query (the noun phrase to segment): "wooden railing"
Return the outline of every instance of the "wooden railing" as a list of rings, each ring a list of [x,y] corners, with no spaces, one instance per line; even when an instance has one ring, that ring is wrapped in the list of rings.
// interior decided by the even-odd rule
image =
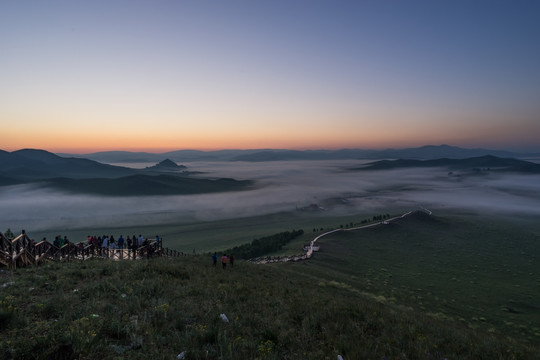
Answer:
[[[38,265],[46,261],[61,261],[84,260],[95,258],[107,258],[117,260],[139,259],[163,256],[170,257],[177,257],[186,255],[182,252],[162,247],[162,243],[152,240],[146,243],[142,246],[130,249],[124,248],[107,248],[81,243],[77,244],[69,242],[61,247],[58,247],[46,241],[36,242],[30,238],[24,233],[13,239],[9,239],[0,233],[0,267],[3,266],[10,268],[14,268],[29,265]]]

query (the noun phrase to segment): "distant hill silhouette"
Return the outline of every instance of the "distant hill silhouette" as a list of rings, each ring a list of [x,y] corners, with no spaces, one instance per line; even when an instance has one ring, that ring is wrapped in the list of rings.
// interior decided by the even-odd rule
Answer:
[[[43,150],[25,149],[12,152],[0,151],[0,186],[4,186],[28,183],[74,193],[87,193],[114,196],[169,195],[178,194],[191,194],[240,190],[245,189],[252,185],[253,181],[239,181],[232,179],[220,179],[214,180],[188,177],[189,173],[182,171],[182,176],[164,175],[163,173],[179,172],[187,167],[178,165],[169,159],[164,160],[154,166],[144,169],[134,169],[104,164],[92,160],[79,158],[65,158]]]
[[[22,182],[30,180],[44,179],[58,177],[83,178],[94,177],[110,178],[130,175],[135,174],[135,170],[123,167],[109,165],[100,163],[92,160],[77,158],[65,158],[43,150],[29,149],[25,149],[8,153],[10,152],[0,151],[0,174]]]
[[[511,158],[504,158],[488,155],[487,156],[475,157],[463,159],[451,159],[445,158],[429,160],[400,159],[396,160],[383,160],[370,163],[354,170],[385,170],[401,168],[430,167],[445,167],[451,170],[481,170],[506,171],[528,173],[540,173],[540,164],[530,162]]]
[[[179,171],[183,170],[188,168],[187,167],[183,165],[179,165],[169,159],[166,159],[153,166],[147,167],[146,166],[145,170],[156,171]]]
[[[332,151],[328,150],[308,150],[304,151],[284,150],[263,150],[258,152],[237,156],[231,160],[240,161],[267,161],[290,160],[328,160],[351,159],[397,159],[401,158],[412,159],[423,159],[456,158],[456,159],[489,155],[505,157],[517,157],[525,155],[505,151],[480,149],[467,149],[446,145],[433,146],[429,145],[416,148],[376,150],[344,149]]]
[[[261,149],[243,150],[225,150],[215,151],[181,150],[158,154],[152,153],[119,151],[103,152],[81,155],[72,155],[62,154],[66,156],[82,157],[108,163],[147,162],[158,162],[165,157],[177,162],[204,161],[248,161],[253,162],[295,160],[335,160],[358,159],[419,159],[423,160],[445,158],[466,158],[490,155],[509,158],[540,157],[540,154],[526,154],[498,150],[478,149],[468,149],[447,145],[427,145],[422,147],[399,149],[371,150],[367,149],[314,150]]]
[[[212,180],[170,175],[134,175],[113,179],[79,179],[59,178],[49,179],[45,181],[46,186],[60,190],[75,193],[85,193],[98,195],[117,196],[137,196],[160,195],[178,195],[208,193],[244,190],[254,183],[248,180],[242,181],[226,178]]]
[[[227,150],[211,151],[189,150],[178,150],[169,152],[161,153],[133,152],[123,151],[109,151],[86,154],[59,154],[57,155],[68,157],[75,157],[86,158],[101,162],[109,163],[156,162],[161,161],[164,157],[176,162],[197,161],[228,161],[237,156],[243,154],[247,154],[260,151],[261,150]]]

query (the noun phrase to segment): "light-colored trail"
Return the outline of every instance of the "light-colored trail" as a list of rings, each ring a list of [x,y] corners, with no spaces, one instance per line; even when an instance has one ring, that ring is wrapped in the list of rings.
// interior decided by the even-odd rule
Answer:
[[[393,221],[404,218],[410,215],[415,212],[420,211],[432,216],[432,211],[421,206],[419,210],[412,210],[405,213],[401,215],[374,223],[369,224],[345,229],[341,228],[332,230],[319,235],[312,240],[306,253],[302,255],[288,256],[276,258],[270,258],[262,259],[253,262],[261,264],[279,262],[286,262],[304,260],[311,258],[313,254],[317,248],[316,243],[319,239],[330,234],[335,233],[341,231],[351,231],[363,229],[388,224]]]

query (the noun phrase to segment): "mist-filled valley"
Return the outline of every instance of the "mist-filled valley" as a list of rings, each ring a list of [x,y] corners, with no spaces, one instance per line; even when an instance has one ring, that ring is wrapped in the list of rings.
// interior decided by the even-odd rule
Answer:
[[[346,160],[318,161],[307,161],[237,162],[192,162],[186,164],[193,177],[208,178],[231,178],[239,180],[253,180],[255,184],[250,190],[205,194],[154,196],[101,196],[67,193],[44,188],[37,184],[26,184],[0,187],[0,216],[2,229],[11,228],[15,232],[24,229],[37,237],[43,232],[56,232],[65,234],[78,229],[94,229],[93,233],[101,233],[112,227],[132,227],[136,233],[142,225],[180,224],[255,216],[275,213],[304,211],[315,216],[341,216],[377,213],[397,213],[422,206],[435,210],[444,209],[503,214],[514,217],[540,216],[540,174],[499,173],[492,171],[450,171],[445,168],[415,168],[384,170],[359,170],[367,161]]]

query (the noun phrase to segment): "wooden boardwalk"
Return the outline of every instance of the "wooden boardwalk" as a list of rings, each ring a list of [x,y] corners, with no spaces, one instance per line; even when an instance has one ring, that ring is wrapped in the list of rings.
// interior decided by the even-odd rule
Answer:
[[[81,243],[77,244],[71,242],[59,247],[55,246],[47,241],[43,241],[37,242],[31,239],[24,233],[13,239],[9,239],[0,233],[0,267],[4,266],[9,268],[13,268],[30,265],[38,265],[46,261],[65,261],[86,260],[94,258],[107,258],[117,260],[130,260],[164,256],[169,257],[173,257],[184,256],[184,252],[163,248],[161,243],[151,240],[147,244],[135,249],[122,249],[104,248],[88,244]]]

